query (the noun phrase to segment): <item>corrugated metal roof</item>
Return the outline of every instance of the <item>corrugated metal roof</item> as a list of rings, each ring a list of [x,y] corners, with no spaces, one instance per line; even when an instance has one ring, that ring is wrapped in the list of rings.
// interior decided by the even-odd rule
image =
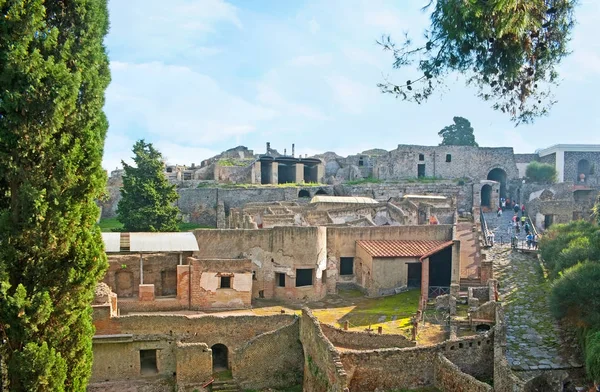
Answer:
[[[104,232],[100,234],[102,234],[102,238],[104,243],[106,253],[112,253],[119,252],[120,250],[120,233],[106,232]]]
[[[411,257],[417,257],[422,258],[425,256],[429,256],[453,244],[453,241],[401,240],[358,240],[357,242],[367,253],[373,257],[378,258]]]
[[[130,233],[130,252],[170,252],[193,251],[199,251],[197,240],[192,232],[151,233],[147,232],[139,232],[135,233]]]
[[[434,195],[421,195],[410,194],[402,196],[405,198],[416,198],[429,199],[444,200],[448,199],[448,198],[444,196]]]
[[[374,199],[366,197],[359,197],[337,196],[332,196],[318,195],[311,198],[311,203],[336,203],[359,204],[376,204],[379,202]]]

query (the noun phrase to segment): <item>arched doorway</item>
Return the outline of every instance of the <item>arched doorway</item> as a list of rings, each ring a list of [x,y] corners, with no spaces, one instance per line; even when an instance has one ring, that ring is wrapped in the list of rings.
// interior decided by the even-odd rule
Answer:
[[[298,194],[298,198],[309,198],[310,196],[310,194],[308,190],[303,189],[301,190],[300,190]]]
[[[314,194],[317,195],[327,195],[328,193],[324,190],[321,188]]]
[[[499,168],[495,168],[488,173],[487,180],[495,181],[500,183],[500,187],[499,198],[507,198],[507,175],[504,170]]]
[[[216,344],[211,347],[212,352],[213,368],[213,372],[217,372],[226,370],[229,368],[228,363],[228,349],[225,345],[221,344]]]
[[[586,182],[590,173],[590,165],[589,161],[585,159],[581,159],[578,163],[577,173],[577,177],[576,182]]]
[[[481,192],[481,206],[491,208],[492,189],[492,185],[486,184],[482,187]]]

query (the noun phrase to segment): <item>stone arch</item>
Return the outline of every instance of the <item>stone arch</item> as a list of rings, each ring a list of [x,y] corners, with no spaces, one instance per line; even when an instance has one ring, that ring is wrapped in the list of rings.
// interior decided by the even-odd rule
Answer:
[[[120,270],[115,273],[115,291],[118,297],[132,297],[134,290],[133,273],[130,271],[124,270]]]
[[[586,182],[588,177],[589,177],[590,171],[591,166],[589,161],[586,159],[580,159],[577,165],[577,177],[576,182]],[[583,173],[583,177],[581,176]]]
[[[304,189],[301,189],[298,194],[298,198],[310,198],[310,194],[308,190]]]
[[[218,343],[211,347],[212,352],[213,372],[223,371],[229,369],[228,352],[228,348],[223,344]]]
[[[322,188],[318,188],[320,189],[316,191],[315,195],[328,195],[328,193]]]
[[[485,184],[481,189],[481,206],[491,208],[492,192],[492,186],[488,184]]]
[[[497,167],[489,171],[487,176],[487,180],[495,181],[500,183],[500,187],[499,198],[507,198],[507,172],[503,168]]]

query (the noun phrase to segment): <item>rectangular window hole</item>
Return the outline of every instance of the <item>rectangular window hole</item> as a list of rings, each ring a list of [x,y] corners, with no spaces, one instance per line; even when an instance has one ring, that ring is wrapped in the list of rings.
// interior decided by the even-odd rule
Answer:
[[[452,158],[451,154],[446,154],[446,162],[449,163],[452,161]]]
[[[296,272],[296,287],[309,286],[313,285],[313,281],[314,269],[297,269]]]
[[[340,257],[340,275],[353,275],[354,273],[353,268],[354,258],[352,257]]]
[[[424,154],[419,154],[419,161],[424,161]]]
[[[285,274],[283,273],[275,273],[276,277],[277,287],[285,287]]]
[[[229,276],[221,276],[220,281],[220,288],[231,288],[231,277]]]
[[[157,361],[156,348],[151,350],[140,350],[140,366],[141,374],[154,374],[158,373],[157,365]]]

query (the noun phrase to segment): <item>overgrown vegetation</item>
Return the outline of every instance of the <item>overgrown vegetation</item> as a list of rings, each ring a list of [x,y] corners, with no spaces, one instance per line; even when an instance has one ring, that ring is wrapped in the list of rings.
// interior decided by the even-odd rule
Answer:
[[[116,218],[108,218],[104,219],[101,219],[98,224],[102,232],[119,232],[124,231],[123,224]],[[211,227],[189,222],[179,222],[178,227],[179,231],[190,231],[196,229],[212,228]]]
[[[92,337],[94,333],[90,306],[96,285],[107,267],[100,231],[95,224],[99,211],[94,201],[104,192],[106,176],[101,164],[104,142],[108,124],[103,111],[105,90],[110,81],[108,58],[103,42],[109,26],[106,0],[90,1],[0,1],[0,357],[3,363],[0,378],[0,389],[14,391],[85,391],[92,367]]]
[[[372,184],[374,184],[382,183],[384,181],[383,180],[373,177],[364,177],[366,178],[361,178],[353,180],[346,181],[345,184],[350,185]]]
[[[568,224],[554,225],[545,235],[540,242],[541,254],[548,269],[550,277],[554,279],[550,296],[550,308],[554,316],[567,322],[578,330],[581,343],[584,349],[586,368],[589,376],[594,379],[600,379],[600,228],[597,224],[581,221],[576,221]]]
[[[533,121],[536,117],[546,114],[554,102],[550,89],[559,82],[557,69],[561,61],[569,52],[567,47],[574,24],[573,13],[577,0],[531,0],[525,1],[503,0],[473,1],[455,0],[430,0],[423,9],[430,10],[430,27],[425,31],[424,40],[413,41],[407,37],[402,45],[398,45],[388,36],[384,36],[379,43],[394,56],[393,68],[400,68],[415,65],[419,76],[401,83],[392,83],[388,79],[378,85],[384,93],[389,93],[404,100],[420,103],[424,102],[437,90],[444,87],[445,79],[457,72],[465,75],[467,84],[477,87],[479,97],[486,101],[491,101],[493,108],[509,115],[516,123]]]
[[[469,121],[465,118],[456,116],[453,119],[454,124],[445,127],[437,133],[443,139],[439,146],[473,146],[478,147],[478,143],[476,143],[474,135],[474,130]]]
[[[248,165],[253,162],[253,159],[239,159],[227,158],[223,158],[218,160],[217,164],[220,166],[231,167],[243,167]]]
[[[552,165],[535,161],[529,163],[526,169],[526,178],[531,182],[544,184],[548,184],[556,182],[557,174],[556,168]]]
[[[135,167],[121,161],[124,169],[123,180],[123,186],[120,190],[122,196],[118,203],[117,214],[119,221],[123,223],[123,230],[130,232],[167,232],[178,231],[178,225],[180,221],[178,208],[173,204],[179,197],[174,185],[170,184],[164,173],[162,155],[151,143],[147,143],[143,140],[138,140],[133,147]]]

